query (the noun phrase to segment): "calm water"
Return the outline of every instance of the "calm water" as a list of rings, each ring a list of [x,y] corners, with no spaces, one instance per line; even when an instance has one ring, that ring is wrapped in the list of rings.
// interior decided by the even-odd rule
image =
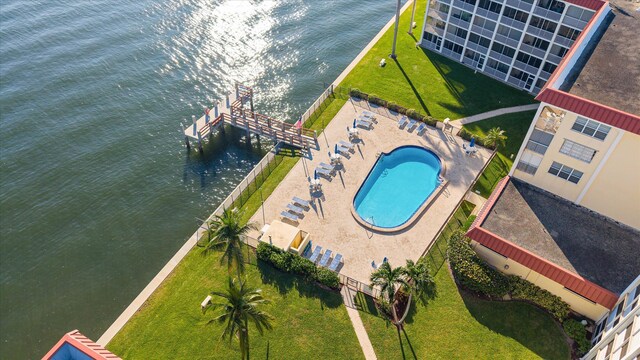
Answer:
[[[362,219],[374,225],[385,228],[397,227],[407,222],[430,196],[439,184],[438,179],[441,169],[441,163],[438,157],[430,151],[414,146],[406,146],[395,150],[389,154],[381,156],[357,194],[354,200],[354,207]]]
[[[96,340],[196,228],[196,217],[206,217],[261,157],[265,149],[246,145],[239,134],[228,133],[206,149],[205,156],[185,151],[179,129],[181,120],[202,112],[202,106],[223,95],[235,81],[243,81],[257,89],[257,109],[288,120],[298,116],[345,67],[394,12],[394,1],[337,0],[333,1],[184,1],[78,0],[36,1],[4,0],[0,6],[0,226],[1,359],[39,358],[62,334],[76,328]]]

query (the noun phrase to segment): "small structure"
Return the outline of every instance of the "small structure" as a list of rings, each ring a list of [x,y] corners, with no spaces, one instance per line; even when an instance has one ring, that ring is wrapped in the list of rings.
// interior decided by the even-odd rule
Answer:
[[[290,225],[277,220],[274,220],[264,232],[260,239],[261,242],[265,242],[286,251],[301,255],[306,247],[310,240],[310,237],[308,233]]]
[[[77,330],[73,330],[62,337],[56,344],[42,359],[45,360],[117,360],[122,358],[115,355],[101,346],[97,344],[82,334]]]

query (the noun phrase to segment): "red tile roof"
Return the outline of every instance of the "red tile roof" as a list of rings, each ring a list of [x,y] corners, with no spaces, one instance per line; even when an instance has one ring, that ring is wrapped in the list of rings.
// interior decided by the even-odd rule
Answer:
[[[500,196],[510,179],[509,175],[499,182],[495,189],[479,213],[476,219],[467,233],[468,237],[489,248],[564,286],[568,289],[580,295],[609,309],[614,307],[618,299],[617,295],[585,279],[579,275],[563,268],[499,236],[486,229],[482,228],[482,224]]]
[[[593,10],[598,10],[606,4],[606,1],[598,0],[566,0],[566,2],[573,4]]]
[[[603,2],[598,0],[583,0],[601,4],[596,8],[589,7],[597,11],[583,30],[550,78],[537,96],[536,100],[554,105],[581,115],[604,123],[636,134],[640,134],[640,116],[631,114],[557,89],[556,81],[567,65],[572,57],[579,56],[578,50],[585,37],[595,25],[598,18],[602,16],[605,11],[606,13],[608,8],[604,6],[607,2]],[[581,5],[576,0],[571,2],[577,5],[588,7],[589,6]]]
[[[66,343],[71,345],[92,358],[96,360],[122,360],[121,358],[108,351],[103,347],[95,343],[77,330],[73,330],[62,337],[56,344],[42,359],[47,360],[51,359],[58,349]]]

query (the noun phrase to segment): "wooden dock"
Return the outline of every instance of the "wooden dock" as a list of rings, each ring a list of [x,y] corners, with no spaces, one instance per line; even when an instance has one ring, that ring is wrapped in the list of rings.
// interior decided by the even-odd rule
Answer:
[[[316,131],[302,128],[302,124],[290,124],[255,112],[253,106],[253,90],[249,87],[236,83],[235,91],[225,97],[225,100],[221,103],[214,105],[213,109],[206,109],[204,115],[198,119],[192,115],[193,124],[183,129],[187,147],[190,148],[190,139],[197,141],[200,150],[202,150],[202,142],[217,129],[223,130],[225,125],[233,126],[247,131],[247,135],[254,134],[272,139],[275,143],[280,142],[303,149],[318,148]]]

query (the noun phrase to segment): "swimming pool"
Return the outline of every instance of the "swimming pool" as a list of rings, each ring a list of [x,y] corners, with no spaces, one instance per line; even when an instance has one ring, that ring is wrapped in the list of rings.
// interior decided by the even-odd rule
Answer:
[[[388,153],[382,153],[360,187],[354,198],[352,211],[354,209],[356,219],[384,231],[397,230],[421,213],[428,204],[429,199],[440,184],[440,176],[442,169],[442,164],[438,156],[428,149],[416,146],[401,146]]]

